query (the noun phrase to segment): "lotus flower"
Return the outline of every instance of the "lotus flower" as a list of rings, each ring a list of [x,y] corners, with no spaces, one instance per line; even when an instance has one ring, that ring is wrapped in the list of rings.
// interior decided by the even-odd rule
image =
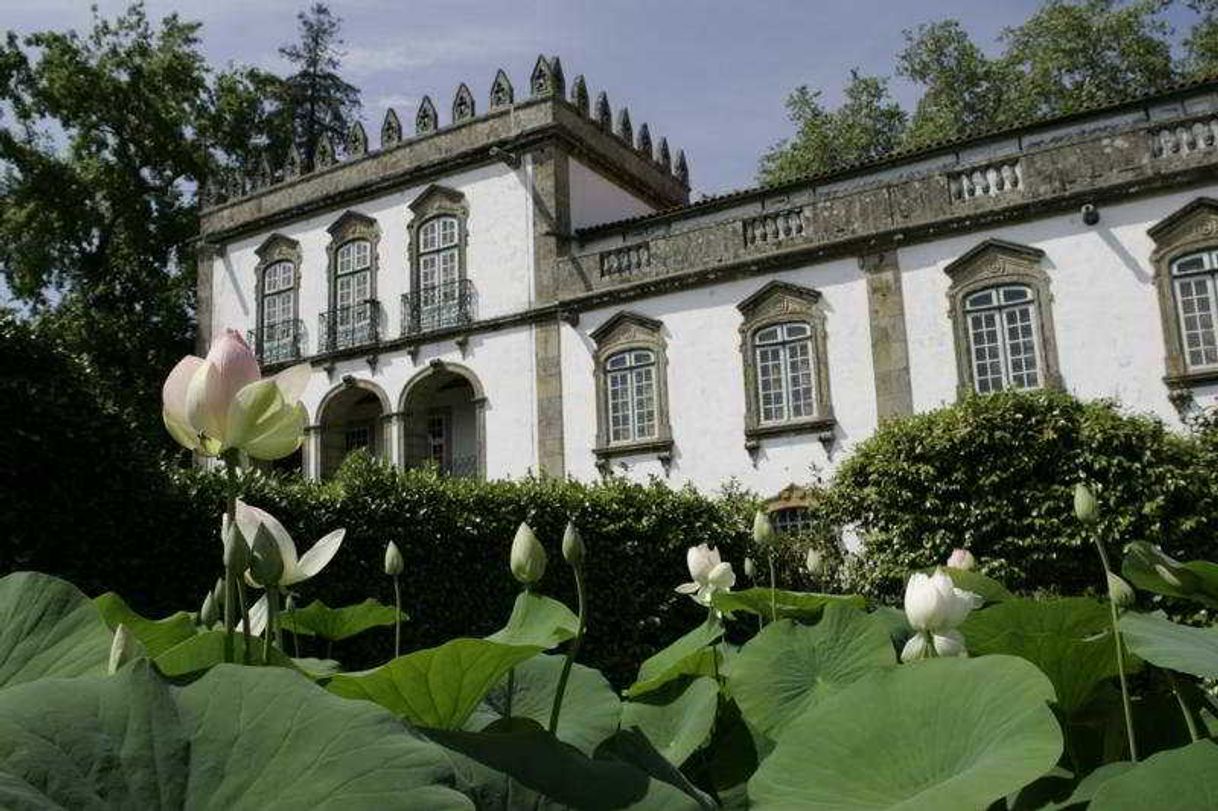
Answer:
[[[182,446],[207,456],[218,456],[228,449],[240,449],[255,458],[269,460],[281,458],[295,451],[301,443],[307,415],[299,400],[311,372],[308,364],[299,364],[263,380],[255,356],[239,333],[231,329],[213,343],[206,359],[188,355],[177,364],[166,379],[163,388],[163,420],[171,436]]]
[[[404,560],[399,548],[394,541],[390,540],[387,544],[384,559],[384,570],[387,575],[394,577],[398,576],[404,571]]]
[[[971,570],[975,568],[976,564],[975,558],[969,550],[961,548],[955,548],[945,563],[949,567],[964,570]]]
[[[935,655],[942,656],[954,656],[967,655],[962,635],[954,629],[961,624],[972,610],[981,605],[981,598],[974,594],[955,587],[949,575],[942,568],[936,568],[933,574],[915,573],[909,579],[905,592],[904,607],[908,622],[916,633],[906,644],[900,658],[906,662]]]
[[[336,530],[326,535],[298,558],[295,543],[279,521],[265,511],[238,500],[236,506],[236,521],[241,534],[247,542],[258,537],[260,527],[268,533],[277,546],[282,564],[282,571],[276,585],[285,588],[313,577],[327,565],[337,552],[345,535],[345,529]],[[255,585],[260,585],[248,571],[245,579]]]
[[[719,551],[709,548],[705,543],[695,547],[690,547],[687,551],[687,564],[692,581],[677,586],[675,590],[679,593],[691,595],[695,601],[704,606],[710,606],[713,594],[717,591],[729,591],[735,584],[735,576],[730,563],[722,562]]]

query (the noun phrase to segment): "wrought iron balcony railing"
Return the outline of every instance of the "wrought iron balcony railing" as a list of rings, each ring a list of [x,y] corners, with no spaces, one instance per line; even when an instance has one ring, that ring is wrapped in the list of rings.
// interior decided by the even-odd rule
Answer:
[[[476,297],[472,283],[467,278],[454,282],[424,287],[402,296],[402,335],[411,335],[468,324],[473,321]]]
[[[321,313],[319,319],[318,350],[322,353],[375,344],[379,341],[379,302],[373,298],[354,304]]]
[[[296,360],[302,356],[303,322],[297,319],[270,324],[264,324],[259,328],[247,332],[247,338],[261,364],[266,365]]]

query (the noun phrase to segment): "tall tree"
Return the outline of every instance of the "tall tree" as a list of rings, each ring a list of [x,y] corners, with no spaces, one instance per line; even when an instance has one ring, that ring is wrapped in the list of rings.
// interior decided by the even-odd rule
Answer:
[[[342,60],[341,19],[333,15],[325,4],[317,2],[306,11],[298,14],[299,42],[279,48],[280,53],[296,70],[285,79],[285,107],[292,123],[296,146],[300,151],[303,165],[307,171],[315,166],[318,147],[323,137],[331,137],[337,145],[342,145],[352,121],[360,106],[358,90],[341,78],[338,73]]]
[[[1184,71],[1195,76],[1206,76],[1218,73],[1218,0],[1191,0],[1185,5],[1200,16],[1184,40],[1186,57],[1183,67]]]
[[[1012,124],[1044,116],[1064,114],[1136,93],[1148,92],[1171,82],[1176,74],[1171,52],[1170,27],[1160,16],[1164,6],[1160,0],[1136,0],[1122,5],[1112,0],[1050,0],[1022,25],[1005,31],[1002,38],[1006,46],[1002,61],[1019,76],[1001,105],[1003,122]]]
[[[40,331],[80,361],[75,367],[90,371],[104,399],[127,415],[139,435],[159,438],[159,387],[166,370],[193,345],[194,260],[189,244],[197,229],[197,187],[219,165],[240,165],[246,158],[226,151],[267,138],[254,132],[260,125],[241,126],[240,112],[258,104],[255,87],[238,84],[226,91],[227,102],[221,106],[199,46],[199,25],[170,16],[154,26],[141,4],[137,2],[113,21],[95,16],[91,32],[40,32],[21,39],[11,32],[0,46],[0,248],[0,274]]]
[[[957,20],[946,20],[920,26],[916,32],[905,31],[906,47],[897,57],[897,73],[924,88],[905,135],[906,145],[914,147],[994,128],[1001,122],[1005,92],[1014,78],[1008,65],[1002,61],[989,59],[973,41]]]
[[[764,184],[771,185],[877,158],[891,151],[899,142],[907,122],[907,115],[892,98],[885,78],[860,75],[857,70],[852,70],[841,107],[827,112],[820,102],[820,92],[801,85],[788,98],[786,102],[789,119],[797,125],[797,132],[792,138],[771,148],[761,159],[760,176]]]

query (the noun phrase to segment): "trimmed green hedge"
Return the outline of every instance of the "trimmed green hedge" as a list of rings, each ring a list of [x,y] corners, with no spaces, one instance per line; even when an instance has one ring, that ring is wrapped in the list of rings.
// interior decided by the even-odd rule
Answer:
[[[889,423],[857,447],[839,469],[824,505],[822,520],[857,528],[864,539],[864,558],[848,566],[847,581],[867,594],[895,596],[909,570],[943,561],[954,547],[967,547],[980,559],[981,569],[1016,590],[1042,589],[1072,593],[1103,586],[1096,555],[1073,513],[1072,490],[1077,481],[1095,482],[1102,516],[1097,529],[1116,560],[1126,542],[1147,539],[1186,559],[1211,558],[1218,521],[1218,444],[1211,426],[1190,436],[1169,431],[1154,417],[1124,415],[1112,401],[1082,402],[1062,392],[1040,391],[1031,393],[1007,392],[968,398],[959,404]]]

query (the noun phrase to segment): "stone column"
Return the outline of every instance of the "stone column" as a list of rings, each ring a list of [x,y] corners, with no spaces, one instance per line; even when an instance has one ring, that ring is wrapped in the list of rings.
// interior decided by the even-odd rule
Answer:
[[[402,428],[404,416],[403,412],[398,411],[382,415],[381,420],[382,446],[383,458],[396,468],[404,467],[404,458],[402,444]]]
[[[859,257],[860,266],[866,274],[871,345],[874,372],[878,420],[912,414],[913,406],[908,347],[900,270],[896,250]]]
[[[302,446],[302,472],[306,479],[316,480],[320,478],[321,470],[321,446],[322,426],[318,424],[306,426]]]

